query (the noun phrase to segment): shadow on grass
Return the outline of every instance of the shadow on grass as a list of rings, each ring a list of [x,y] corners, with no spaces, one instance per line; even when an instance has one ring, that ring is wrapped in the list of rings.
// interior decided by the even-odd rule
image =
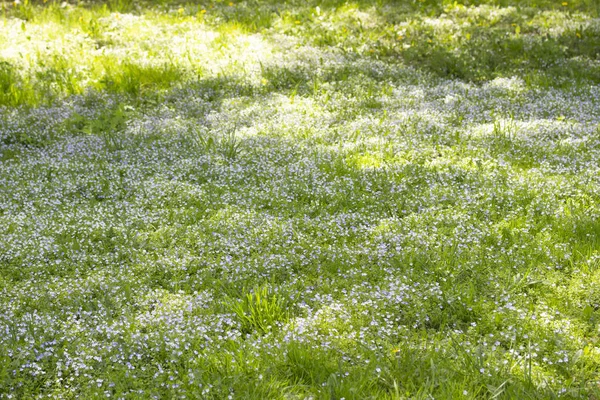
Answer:
[[[462,4],[447,4],[428,0],[421,2],[361,1],[349,3],[344,1],[307,2],[293,1],[283,3],[271,1],[213,2],[202,5],[174,1],[138,2],[127,0],[112,0],[104,3],[95,2],[73,6],[71,11],[65,11],[54,2],[26,2],[5,11],[6,18],[18,18],[33,22],[38,18],[65,20],[93,36],[102,36],[98,31],[101,27],[91,22],[98,16],[108,16],[110,11],[171,18],[175,24],[179,18],[190,18],[197,23],[204,23],[226,36],[229,29],[236,29],[247,34],[258,34],[268,42],[274,33],[296,37],[304,44],[316,46],[321,51],[343,54],[347,62],[358,59],[382,61],[390,65],[405,64],[432,77],[458,79],[470,82],[485,82],[498,77],[521,76],[529,85],[548,87],[600,83],[600,28],[596,20],[598,10],[590,0],[572,1],[565,7],[549,1],[484,1]],[[19,66],[6,60],[0,63],[0,105],[8,106],[49,104],[64,96],[83,93],[86,89],[86,76],[70,66],[68,60],[56,57],[33,76],[19,73]],[[141,65],[133,59],[107,66],[95,87],[99,90],[141,97],[153,92],[176,87],[189,79],[190,72],[179,64]],[[297,72],[276,67],[263,69],[263,77],[269,81],[272,91],[306,86],[314,76],[311,70]],[[339,70],[332,75],[322,77],[324,82],[339,78]],[[78,20],[73,16],[85,9],[88,14]],[[109,40],[105,45],[109,50],[112,46]]]

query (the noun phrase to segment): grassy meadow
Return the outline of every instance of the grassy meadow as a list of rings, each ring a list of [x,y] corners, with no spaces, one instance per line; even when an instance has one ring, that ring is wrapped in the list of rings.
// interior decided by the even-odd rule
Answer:
[[[485,0],[444,1],[423,0],[153,1],[114,0],[91,2],[21,1],[0,4],[0,399],[520,399],[600,399],[600,6],[596,0]]]

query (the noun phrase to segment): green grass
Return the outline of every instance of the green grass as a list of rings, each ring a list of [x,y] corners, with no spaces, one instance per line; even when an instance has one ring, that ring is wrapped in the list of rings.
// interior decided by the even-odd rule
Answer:
[[[600,21],[596,1],[332,1],[74,2],[24,1],[2,3],[0,27],[0,398],[401,399],[449,398],[494,399],[600,398]]]

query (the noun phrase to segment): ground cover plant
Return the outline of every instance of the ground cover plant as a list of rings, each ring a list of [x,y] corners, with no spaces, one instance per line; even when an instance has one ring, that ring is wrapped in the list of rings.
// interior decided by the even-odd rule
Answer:
[[[310,1],[154,1],[60,2],[2,2],[0,26],[0,398],[154,398],[249,399],[600,398],[600,24],[597,1]]]

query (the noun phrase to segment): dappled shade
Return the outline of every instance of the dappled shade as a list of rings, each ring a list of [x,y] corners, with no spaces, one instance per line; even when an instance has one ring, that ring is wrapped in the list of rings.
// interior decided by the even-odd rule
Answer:
[[[0,395],[75,397],[330,398],[511,398],[598,398],[600,295],[600,106],[599,21],[594,1],[473,2],[467,5],[429,1],[401,2],[140,2],[117,0],[66,5],[51,1],[6,3],[0,36],[0,334]]]
[[[49,1],[38,4],[26,2],[14,7],[5,5],[4,29],[0,36],[4,43],[0,65],[0,103],[9,105],[46,103],[60,97],[82,93],[89,88],[137,95],[176,86],[217,74],[262,75],[269,82],[256,90],[305,89],[317,78],[324,78],[316,68],[289,71],[273,80],[268,67],[256,72],[257,65],[279,64],[270,58],[269,50],[260,47],[265,38],[278,34],[294,38],[294,45],[312,46],[352,58],[406,65],[436,76],[478,82],[517,74],[531,85],[560,86],[575,81],[600,82],[600,36],[596,20],[598,11],[591,1],[560,2],[483,2],[470,6],[443,4],[439,2],[392,2],[378,1],[351,3],[341,2],[211,2],[199,4],[117,1],[84,3],[77,7]]]

